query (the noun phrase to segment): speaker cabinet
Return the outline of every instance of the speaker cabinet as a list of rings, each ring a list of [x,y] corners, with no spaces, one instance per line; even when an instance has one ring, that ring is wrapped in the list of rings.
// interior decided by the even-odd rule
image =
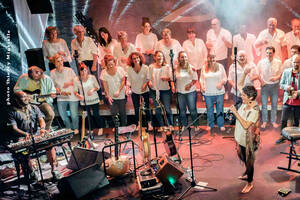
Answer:
[[[58,184],[57,186],[60,192],[60,195],[66,199],[79,199],[88,194],[105,186],[109,184],[108,180],[107,180],[103,171],[101,171],[100,166],[99,164],[96,164],[89,166],[78,171],[70,175],[59,180]]]
[[[53,13],[52,5],[51,4],[50,0],[27,0],[27,3],[30,10],[31,14],[38,14]]]
[[[162,182],[166,183],[170,183],[172,184],[178,180],[184,173],[184,172],[179,165],[172,160],[166,156],[163,156],[158,162],[158,169],[156,172],[156,177]]]
[[[25,51],[26,58],[27,60],[28,68],[32,66],[36,66],[40,68],[44,71],[46,71],[45,65],[44,58],[42,50],[42,48],[32,48],[34,49],[29,49]]]

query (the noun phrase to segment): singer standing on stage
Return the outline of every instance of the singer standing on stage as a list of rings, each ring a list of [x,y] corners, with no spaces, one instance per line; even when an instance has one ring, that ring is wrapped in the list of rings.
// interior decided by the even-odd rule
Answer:
[[[284,94],[282,110],[281,123],[281,129],[283,129],[287,126],[287,122],[291,115],[293,115],[294,121],[294,126],[298,127],[299,125],[300,109],[300,79],[299,81],[300,73],[300,55],[293,55],[292,60],[293,68],[289,68],[285,70],[284,71],[280,81],[280,87],[284,90]],[[281,138],[276,141],[276,144],[280,144],[280,143],[284,142],[284,138],[281,135]]]
[[[247,180],[247,183],[242,190],[241,193],[247,193],[254,187],[253,180],[254,171],[255,151],[257,150],[259,142],[259,112],[260,114],[259,107],[256,101],[257,92],[254,86],[247,85],[243,87],[245,78],[250,71],[250,69],[244,70],[244,72],[238,85],[241,95],[242,99],[242,103],[241,107],[237,110],[233,104],[230,108],[236,118],[236,125],[234,134],[237,145],[238,154],[239,158],[243,161],[246,167],[246,170],[243,175],[237,178],[244,180]]]
[[[116,63],[117,62],[115,58],[111,55],[108,55],[104,56],[104,61],[106,68],[106,69],[102,71],[100,78],[103,81],[104,91],[109,104],[110,106],[111,104],[111,112],[112,116],[114,116],[118,114],[120,114],[120,118],[121,126],[126,126],[127,124],[126,108],[125,89],[125,72],[122,67],[117,66]]]
[[[178,53],[178,64],[176,68],[175,76],[177,85],[178,99],[180,114],[180,119],[183,126],[187,127],[188,123],[186,112],[188,106],[189,111],[191,115],[192,121],[194,121],[195,131],[198,131],[199,129],[198,125],[199,123],[197,119],[197,94],[195,84],[198,81],[197,72],[193,70],[193,66],[188,62],[188,58],[186,52],[182,51]]]

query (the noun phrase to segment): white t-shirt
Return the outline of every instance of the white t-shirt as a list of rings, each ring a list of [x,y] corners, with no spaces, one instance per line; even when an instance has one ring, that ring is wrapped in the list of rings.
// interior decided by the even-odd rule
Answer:
[[[173,64],[175,65],[177,60],[178,54],[179,52],[183,50],[179,42],[175,39],[171,39],[172,41],[171,45],[168,47],[164,45],[163,40],[158,41],[158,42],[155,49],[156,51],[158,50],[162,51],[165,57],[167,63],[170,65],[171,62],[170,51],[172,48],[174,56],[173,59]]]
[[[205,71],[205,68],[202,68],[200,82],[204,85],[205,89],[204,95],[208,96],[212,96],[225,94],[225,90],[224,85],[222,86],[221,90],[218,90],[216,87],[218,83],[224,80],[226,83],[227,81],[227,79],[226,72],[222,64],[217,63],[219,66],[219,70],[215,72],[210,71],[208,72]]]
[[[58,42],[49,42],[48,40],[44,40],[42,46],[43,51],[43,55],[46,57],[51,57],[58,53],[59,51],[63,51],[65,54],[65,56],[62,56],[64,60],[64,62],[72,62],[70,53],[66,43],[65,40],[64,40],[60,38]]]
[[[61,73],[56,70],[58,69],[55,69],[51,70],[50,75],[51,79],[52,79],[54,84],[56,88],[59,88],[61,92],[69,92],[70,94],[70,96],[62,96],[58,95],[57,97],[57,101],[78,101],[78,98],[74,95],[74,91],[77,91],[76,79],[76,75],[73,70],[73,69],[68,67],[64,67],[63,71]],[[63,88],[63,87],[66,82],[72,82],[75,84],[72,86],[70,86],[66,88]]]
[[[256,36],[252,34],[247,33],[246,39],[245,39],[239,34],[233,36],[233,48],[236,47],[237,47],[237,52],[241,50],[244,50],[246,53],[248,62],[253,62],[254,60],[253,50],[254,48],[254,44],[256,40]],[[232,56],[234,53],[234,51],[232,51]]]
[[[115,74],[113,75],[108,74],[106,70],[103,70],[101,74],[100,78],[102,81],[106,81],[108,86],[108,90],[109,96],[113,99],[124,99],[125,97],[125,85],[120,92],[119,96],[118,97],[114,97],[114,93],[118,91],[120,87],[122,80],[125,76],[125,73],[122,67],[117,66],[117,70]]]
[[[283,71],[286,69],[294,67],[292,65],[292,58],[289,58],[285,60],[283,65],[282,70]]]
[[[181,68],[179,73],[176,69],[175,78],[176,76],[176,85],[178,93],[180,93],[184,94],[192,92],[196,90],[195,83],[190,89],[189,91],[185,90],[186,85],[191,83],[194,80],[198,80],[197,74],[196,71],[192,70],[191,73],[191,74],[186,70]]]
[[[268,58],[263,58],[265,59],[260,60],[258,64],[257,63],[257,67],[259,74],[263,80],[266,84],[272,84],[279,83],[280,80],[274,81],[272,81],[268,80],[272,77],[280,75],[282,72],[282,67],[281,60],[274,58],[273,59],[271,63]]]
[[[93,59],[93,55],[98,55],[98,49],[94,42],[92,38],[85,36],[83,41],[81,46],[76,38],[73,39],[71,43],[72,55],[74,57],[75,50],[77,50],[79,55],[78,61],[80,62],[85,61],[92,61]]]
[[[286,41],[288,53],[288,57],[291,57],[291,47],[294,45],[300,45],[300,38],[296,36],[295,36],[293,31],[289,31],[291,32],[286,33],[285,38],[286,36]]]
[[[231,33],[227,30],[223,28],[221,28],[219,35],[216,35],[213,29],[210,29],[207,33],[207,42],[211,43],[213,45],[211,49],[210,48],[210,52],[214,53],[216,56],[216,60],[222,60],[227,58],[228,50],[228,49],[222,39],[223,36],[227,41],[231,42],[232,41],[232,37]]]
[[[199,71],[204,64],[207,57],[207,49],[202,39],[196,38],[195,39],[195,44],[194,46],[191,40],[187,40],[183,42],[183,48],[184,50],[187,54],[189,63],[194,66],[194,68]]]
[[[101,46],[99,42],[98,49],[99,53],[98,62],[99,63],[101,63],[101,61],[104,57],[105,55],[110,54],[108,55],[113,55],[114,48],[117,44],[118,43],[115,39],[111,39],[113,40],[105,47]],[[110,53],[108,53],[104,50],[106,49],[110,51]]]
[[[135,44],[136,48],[140,48],[141,49],[141,53],[145,53],[147,49],[148,50],[154,50],[156,45],[158,41],[158,39],[156,35],[154,33],[150,32],[150,33],[146,35],[142,33],[139,33],[136,37],[136,39]]]
[[[131,87],[132,92],[133,92],[136,94],[141,94],[149,91],[148,86],[144,92],[141,91],[143,85],[150,79],[149,75],[149,71],[148,66],[143,64],[139,72],[137,74],[131,66],[128,67],[128,81]]]
[[[259,115],[259,110],[255,110],[254,108],[249,110],[245,110],[246,106],[246,104],[242,104],[240,108],[238,110],[239,115],[245,120],[250,121],[254,123],[256,123],[258,119]],[[235,133],[234,131],[235,139],[238,144],[244,147],[246,147],[246,136],[247,130],[243,128],[243,127],[239,121],[240,120],[236,120]]]
[[[150,89],[157,90],[155,89],[162,90],[169,90],[170,88],[168,81],[165,81],[161,80],[161,77],[169,77],[172,81],[172,70],[170,66],[168,65],[163,66],[160,68],[158,68],[154,67],[154,64],[151,64],[149,67],[149,72],[150,78],[153,84],[153,88]]]
[[[256,68],[255,64],[253,63],[247,63],[244,67],[244,68],[240,66],[240,65],[237,61],[237,82],[238,84],[240,80],[245,69],[247,68],[251,68],[251,69],[250,73],[246,76],[244,83],[244,87],[246,85],[253,85],[256,89],[254,81],[251,81],[251,77],[252,77],[258,74]],[[236,65],[232,64],[229,69],[228,78],[228,80],[232,80],[235,85],[235,66]],[[235,95],[236,91],[232,86],[231,91],[231,93]],[[240,96],[240,93],[238,89],[237,92],[238,96]]]
[[[84,97],[87,105],[99,104],[99,97],[97,91],[94,91],[92,95],[90,96],[88,96],[88,91],[94,88],[98,88],[99,89],[100,87],[96,78],[94,75],[88,75],[88,79],[84,82],[83,80],[82,83],[84,91]],[[78,79],[77,81],[78,87],[80,91],[80,94],[83,95],[83,93],[80,81]],[[80,101],[81,106],[82,105],[86,105],[84,103],[84,101]]]
[[[128,49],[126,53],[123,52],[121,44],[118,42],[115,47],[113,52],[113,56],[117,59],[117,64],[122,67],[123,67],[123,68],[126,73],[127,69],[127,61],[126,63],[122,63],[121,58],[125,58],[127,59],[131,53],[136,52],[136,48],[135,47],[132,43],[128,43]]]
[[[259,34],[255,43],[259,43],[262,41],[268,41],[268,43],[263,45],[260,47],[262,55],[262,59],[266,57],[266,52],[265,54],[266,48],[266,47],[271,46],[273,46],[275,49],[275,53],[274,57],[280,60],[282,59],[282,56],[281,47],[286,46],[286,43],[285,34],[282,30],[278,29],[276,29],[276,31],[273,36],[269,33],[268,29],[266,29],[259,33]]]

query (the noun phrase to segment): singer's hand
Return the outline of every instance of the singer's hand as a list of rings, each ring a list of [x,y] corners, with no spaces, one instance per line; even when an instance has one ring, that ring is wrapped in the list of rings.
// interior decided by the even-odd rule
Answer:
[[[187,91],[189,91],[192,86],[192,84],[190,83],[188,84],[186,84],[185,89]]]
[[[95,72],[97,70],[96,65],[92,65],[91,70],[93,72]]]
[[[41,128],[40,131],[40,135],[43,136],[48,132],[43,128]]]
[[[229,108],[229,110],[233,112],[234,113],[238,112],[237,111],[235,106],[233,105],[232,104]]]
[[[268,80],[271,81],[276,81],[276,77],[272,77]]]
[[[144,83],[141,89],[142,92],[145,92],[147,87],[147,82],[145,85]]]
[[[288,86],[288,88],[286,90],[289,92],[293,90],[293,87],[292,86]]]
[[[30,139],[30,135],[31,134],[27,133],[25,135],[25,140],[29,140]]]
[[[223,81],[219,82],[216,86],[217,89],[220,90],[221,90],[223,85],[222,82]]]
[[[292,99],[296,99],[298,95],[297,91],[293,91],[292,94]]]
[[[246,67],[244,70],[244,72],[246,75],[250,73],[251,69],[250,67]]]
[[[87,95],[90,96],[94,93],[94,88],[93,88],[91,89],[87,92]]]
[[[114,93],[114,97],[119,97],[120,93],[121,92],[117,91]]]
[[[111,106],[113,102],[113,99],[109,96],[107,96],[108,101]]]
[[[161,80],[164,81],[169,81],[171,79],[168,77],[163,76],[162,78],[161,76]]]

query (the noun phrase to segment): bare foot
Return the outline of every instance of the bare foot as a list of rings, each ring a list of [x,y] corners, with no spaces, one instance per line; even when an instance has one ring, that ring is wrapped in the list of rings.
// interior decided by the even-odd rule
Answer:
[[[279,124],[274,122],[273,124],[272,122],[272,124],[274,128],[278,128],[280,125]]]
[[[266,128],[267,123],[265,122],[263,122],[261,126],[261,128],[264,128],[262,129]]]
[[[238,179],[242,180],[246,180],[247,179],[247,175],[241,175],[243,176],[239,176]]]
[[[254,187],[253,183],[247,183],[246,185],[241,192],[241,193],[245,194],[249,192],[250,192],[250,190]]]
[[[221,131],[225,131],[226,130],[225,127],[220,127],[220,128]]]

